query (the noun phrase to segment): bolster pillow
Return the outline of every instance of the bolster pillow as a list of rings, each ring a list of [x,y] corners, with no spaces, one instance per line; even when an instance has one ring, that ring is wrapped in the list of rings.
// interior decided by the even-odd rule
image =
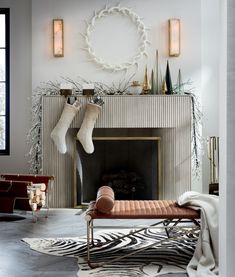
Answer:
[[[96,203],[96,209],[100,212],[105,213],[109,213],[112,209],[114,205],[114,192],[112,188],[108,186],[103,186],[99,188],[97,192]]]

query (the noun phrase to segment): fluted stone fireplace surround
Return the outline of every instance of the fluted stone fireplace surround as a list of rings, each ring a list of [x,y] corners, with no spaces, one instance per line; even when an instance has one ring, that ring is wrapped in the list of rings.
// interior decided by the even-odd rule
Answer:
[[[181,194],[191,188],[191,97],[183,95],[140,95],[136,96],[132,95],[114,95],[110,96],[103,96],[105,104],[95,126],[94,132],[95,136],[103,136],[107,133],[114,131],[115,135],[119,132],[138,136],[155,137],[161,137],[162,175],[161,182],[159,189],[159,199],[175,199]],[[55,183],[51,196],[51,207],[74,207],[75,201],[74,189],[76,185],[74,180],[75,165],[74,160],[76,149],[76,134],[81,125],[85,110],[85,108],[88,98],[84,96],[77,96],[82,104],[82,107],[74,119],[67,134],[66,141],[68,150],[66,154],[60,154],[54,144],[50,137],[51,132],[58,121],[62,112],[65,100],[64,96],[43,96],[42,103],[42,173],[48,175],[55,175],[56,178]]]

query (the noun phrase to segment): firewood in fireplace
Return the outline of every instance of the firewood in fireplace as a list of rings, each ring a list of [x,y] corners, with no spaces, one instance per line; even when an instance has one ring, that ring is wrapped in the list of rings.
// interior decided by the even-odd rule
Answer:
[[[106,185],[111,187],[114,190],[115,194],[115,199],[123,200],[128,199],[132,200],[136,199],[140,199],[144,189],[144,185],[143,178],[133,171],[132,171],[121,170],[116,172],[106,173],[102,176],[101,181],[102,179],[102,185]]]

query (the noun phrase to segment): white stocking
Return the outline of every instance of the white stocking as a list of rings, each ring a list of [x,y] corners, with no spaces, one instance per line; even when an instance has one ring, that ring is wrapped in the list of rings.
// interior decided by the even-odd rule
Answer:
[[[66,153],[67,149],[66,145],[66,141],[65,139],[67,131],[73,119],[80,108],[80,104],[78,100],[71,105],[66,102],[62,113],[60,118],[57,124],[54,128],[50,135],[52,139],[57,147],[58,151],[62,154]]]
[[[94,127],[96,121],[101,110],[101,106],[96,104],[90,103],[88,103],[86,109],[84,118],[80,129],[77,134],[77,137],[84,149],[88,154],[90,154],[94,152],[94,147],[92,139],[92,134]]]

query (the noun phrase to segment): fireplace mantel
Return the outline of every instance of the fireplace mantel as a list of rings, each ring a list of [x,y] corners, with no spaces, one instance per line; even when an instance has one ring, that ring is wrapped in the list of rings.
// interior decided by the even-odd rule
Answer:
[[[163,162],[162,171],[162,188],[160,198],[165,199],[175,199],[182,193],[191,188],[191,100],[190,96],[180,95],[141,95],[137,96],[131,95],[113,95],[111,96],[103,96],[105,104],[102,108],[102,111],[96,123],[95,128],[144,128],[152,129],[154,134],[160,136],[162,141],[162,158]],[[75,144],[74,139],[78,128],[80,128],[88,98],[84,96],[78,96],[82,106],[79,112],[73,120],[66,138],[67,142],[68,152],[64,155],[59,153],[50,138],[50,134],[60,117],[65,100],[64,96],[43,96],[42,106],[43,110],[42,119],[42,146],[43,162],[42,164],[43,174],[51,174],[55,175],[56,179],[54,190],[51,201],[53,207],[73,207],[73,191],[74,151]]]

